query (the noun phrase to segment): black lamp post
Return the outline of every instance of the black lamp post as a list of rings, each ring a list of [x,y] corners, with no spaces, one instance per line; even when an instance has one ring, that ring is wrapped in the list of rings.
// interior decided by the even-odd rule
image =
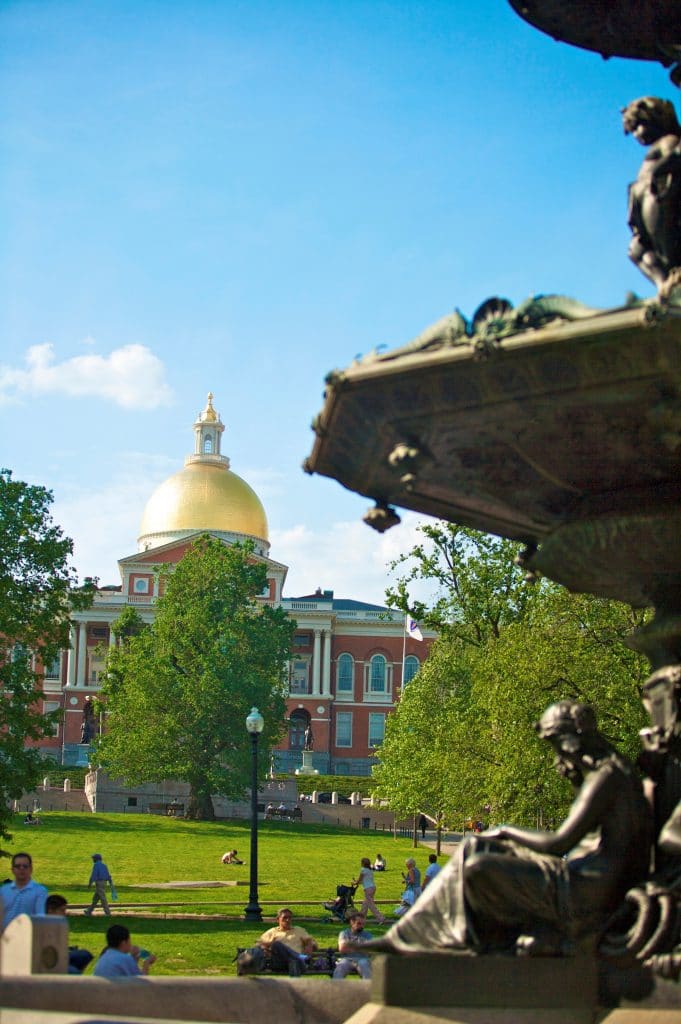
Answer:
[[[258,817],[258,790],[257,767],[258,738],[264,727],[264,718],[254,706],[246,719],[246,727],[251,739],[252,763],[251,802],[251,834],[250,857],[250,883],[249,902],[245,909],[244,916],[245,921],[262,922],[262,910],[258,902],[258,852],[257,839]]]

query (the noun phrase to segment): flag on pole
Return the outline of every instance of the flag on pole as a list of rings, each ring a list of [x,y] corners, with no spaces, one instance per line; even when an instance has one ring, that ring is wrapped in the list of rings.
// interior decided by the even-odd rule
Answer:
[[[405,619],[405,632],[407,636],[409,636],[418,641],[423,641],[423,636],[418,622],[409,615],[407,615]]]

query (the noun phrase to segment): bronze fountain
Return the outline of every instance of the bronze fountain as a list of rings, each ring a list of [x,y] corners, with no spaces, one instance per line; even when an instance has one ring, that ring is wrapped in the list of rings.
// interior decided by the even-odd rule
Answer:
[[[380,532],[398,523],[400,506],[523,542],[522,560],[528,574],[543,574],[571,589],[655,609],[655,616],[630,641],[652,664],[644,699],[652,724],[643,732],[641,765],[653,791],[652,838],[647,838],[646,807],[641,801],[633,849],[623,841],[621,859],[639,870],[620,870],[622,884],[609,925],[601,913],[586,928],[545,928],[528,920],[511,932],[517,952],[553,957],[585,950],[601,975],[599,1002],[618,1002],[634,986],[650,1010],[664,988],[665,1005],[681,1011],[681,991],[667,980],[681,976],[681,130],[671,102],[644,96],[622,110],[624,129],[647,149],[640,171],[629,192],[630,258],[656,287],[657,296],[611,309],[593,309],[558,294],[532,297],[516,308],[501,298],[488,299],[468,320],[461,312],[445,315],[400,349],[372,353],[327,376],[324,407],[312,426],[317,436],[305,470],[333,478],[375,502],[364,520]],[[681,82],[681,4],[674,0],[508,0],[523,19],[560,40],[602,53],[657,61],[672,67],[672,80]],[[389,932],[381,947],[394,953],[455,948],[453,925],[442,940],[441,915],[457,916],[432,897],[415,925],[417,906]],[[488,927],[482,942],[461,942],[477,952],[496,947],[484,941],[506,921],[501,909],[495,922],[488,902],[482,902]],[[441,886],[466,890],[465,854]],[[494,846],[510,838],[491,835],[487,849],[473,851],[471,864],[502,853]],[[499,901],[509,892],[501,881],[495,890]],[[514,857],[505,857],[512,887]],[[477,896],[461,897],[469,908]]]

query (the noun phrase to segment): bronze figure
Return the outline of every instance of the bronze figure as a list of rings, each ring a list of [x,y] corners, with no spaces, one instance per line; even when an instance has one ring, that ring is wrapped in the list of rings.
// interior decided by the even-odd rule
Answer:
[[[671,102],[654,97],[644,97],[631,102],[622,110],[624,130],[643,145],[649,147],[636,180],[630,185],[628,222],[633,235],[628,255],[646,277],[653,282],[663,298],[668,297],[672,289],[681,283],[681,129]]]
[[[535,728],[555,749],[557,770],[579,790],[566,819],[555,833],[504,826],[465,840],[408,913],[369,949],[403,953],[466,948],[476,952],[509,951],[529,955],[555,955],[573,952],[577,943],[594,941],[629,889],[648,875],[652,833],[649,809],[635,767],[615,750],[598,730],[593,710],[587,705],[564,701],[550,706]]]

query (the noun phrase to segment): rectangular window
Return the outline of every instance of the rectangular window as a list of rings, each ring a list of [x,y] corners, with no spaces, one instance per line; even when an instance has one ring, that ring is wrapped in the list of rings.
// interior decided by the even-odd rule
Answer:
[[[43,711],[45,714],[55,711],[60,708],[60,703],[57,701],[43,701]],[[55,722],[52,727],[51,735],[55,737],[59,735],[59,723]]]
[[[45,666],[45,679],[50,679],[55,680],[60,678],[61,670],[61,654],[57,654],[51,663],[51,664]]]
[[[12,663],[24,663],[30,661],[30,653],[28,648],[24,645],[20,643],[16,643],[13,647],[12,654]]]
[[[131,807],[135,807],[139,804],[136,797],[128,797],[127,802],[127,806]]]
[[[311,644],[311,635],[308,633],[298,633],[294,635],[293,643],[294,647],[309,647]]]
[[[108,628],[105,626],[90,626],[88,630],[89,636],[93,638],[102,639],[106,638],[108,635]]]
[[[385,728],[385,715],[377,713],[371,713],[369,716],[369,724],[368,745],[371,749],[380,746],[384,740]]]
[[[290,694],[308,694],[309,661],[303,659],[291,661]]]
[[[336,747],[352,747],[352,712],[338,712],[336,715]]]

